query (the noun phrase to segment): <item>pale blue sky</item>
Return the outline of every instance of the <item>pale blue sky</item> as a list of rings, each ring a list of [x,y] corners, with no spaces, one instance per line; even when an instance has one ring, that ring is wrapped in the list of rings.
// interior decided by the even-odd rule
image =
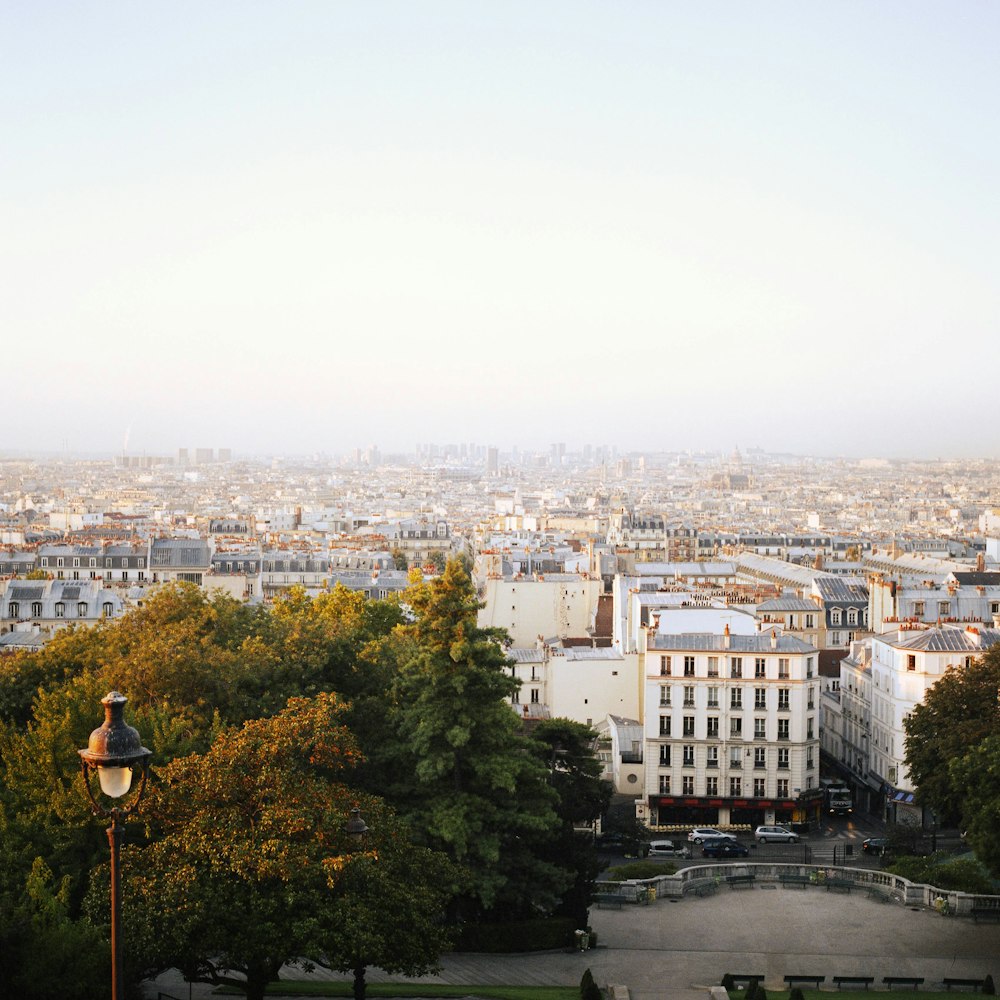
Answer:
[[[994,3],[253,3],[9,3],[0,10],[0,318],[6,362],[4,404],[21,436],[0,439],[0,448],[119,450],[130,426],[130,452],[169,453],[178,446],[229,446],[242,452],[341,450],[373,442],[393,451],[423,441],[534,445],[608,443],[643,449],[759,447],[827,454],[1000,455],[998,236],[1000,232],[1000,6]]]

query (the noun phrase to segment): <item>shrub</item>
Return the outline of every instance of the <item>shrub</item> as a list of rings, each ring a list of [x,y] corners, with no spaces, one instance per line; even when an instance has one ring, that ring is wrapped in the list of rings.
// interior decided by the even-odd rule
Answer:
[[[758,984],[755,994],[755,1000],[767,1000],[767,996],[766,991],[762,984]]]
[[[795,987],[790,991],[789,1000],[804,1000],[804,996],[801,987]]]
[[[996,992],[994,982],[991,974],[987,974],[982,984],[981,992],[986,995],[995,995]]]
[[[908,857],[900,857],[886,870],[916,883],[929,884],[941,889],[975,893],[988,893],[992,891],[992,882],[987,872],[977,861],[968,859],[942,860],[939,854],[930,858]]]
[[[727,973],[722,977],[721,986],[728,991],[734,989],[735,985],[732,973]]]
[[[572,918],[556,917],[555,918],[516,922],[467,924],[461,927],[454,951],[498,953],[547,950],[571,947],[574,943],[575,922]]]
[[[582,976],[580,986],[581,1000],[602,1000],[602,992],[596,983],[589,967]]]

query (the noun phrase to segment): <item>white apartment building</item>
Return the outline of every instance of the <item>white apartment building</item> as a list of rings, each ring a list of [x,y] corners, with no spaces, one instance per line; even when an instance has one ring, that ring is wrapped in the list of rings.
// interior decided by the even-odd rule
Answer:
[[[816,648],[796,638],[771,632],[735,636],[726,625],[714,632],[672,634],[661,632],[656,621],[640,633],[639,668],[645,684],[643,705],[645,796],[652,828],[699,825],[752,826],[763,823],[808,821],[817,818],[821,799],[819,784],[819,682]]]
[[[481,585],[482,600],[486,603],[477,616],[480,627],[501,627],[507,629],[515,646],[532,647],[539,637],[548,639],[586,636],[593,627],[602,586],[601,581],[586,574],[553,573],[529,577],[488,577]]]

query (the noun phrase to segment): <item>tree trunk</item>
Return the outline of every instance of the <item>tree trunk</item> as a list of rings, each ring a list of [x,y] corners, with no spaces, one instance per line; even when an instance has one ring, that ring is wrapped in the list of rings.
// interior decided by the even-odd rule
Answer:
[[[362,964],[357,964],[354,969],[353,990],[354,1000],[365,1000],[366,992],[366,982],[365,978],[366,970],[366,966]]]

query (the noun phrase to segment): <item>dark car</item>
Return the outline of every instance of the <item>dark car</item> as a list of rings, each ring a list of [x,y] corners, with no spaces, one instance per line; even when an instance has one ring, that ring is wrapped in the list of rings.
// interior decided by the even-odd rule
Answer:
[[[887,838],[881,837],[872,837],[864,840],[862,846],[862,852],[869,854],[875,854],[880,856],[886,853],[888,842]]]
[[[728,839],[705,840],[702,846],[702,854],[707,857],[746,857],[750,854],[748,847],[734,840]]]

